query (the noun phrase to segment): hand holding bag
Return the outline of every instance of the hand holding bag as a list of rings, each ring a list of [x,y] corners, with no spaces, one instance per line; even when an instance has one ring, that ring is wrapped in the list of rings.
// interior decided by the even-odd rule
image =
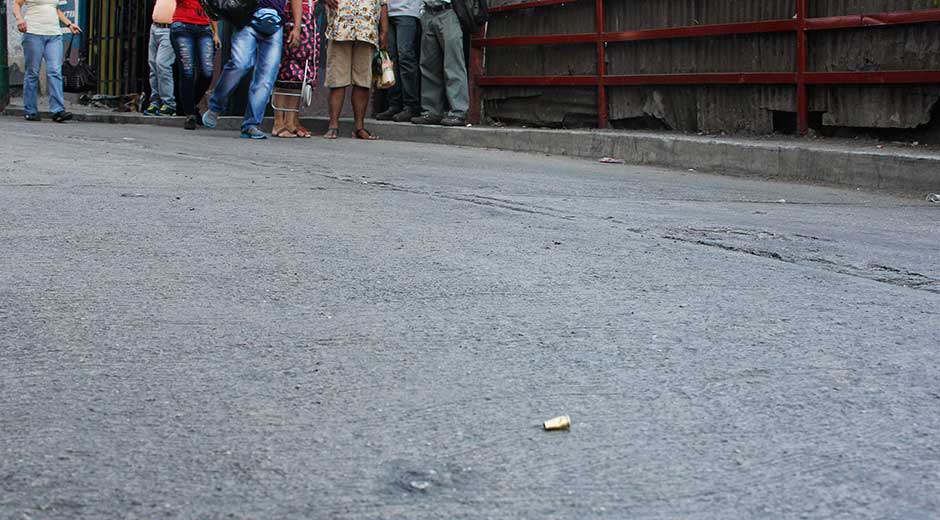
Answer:
[[[395,85],[396,80],[394,70],[394,64],[390,58],[386,50],[382,50],[376,53],[373,63],[373,72],[376,86],[380,89],[388,89]]]
[[[64,92],[77,93],[92,92],[97,91],[98,82],[96,70],[84,61],[84,57],[79,53],[78,63],[73,65],[69,59],[75,36],[73,33],[64,54],[66,58],[62,65],[62,71],[63,88]]]

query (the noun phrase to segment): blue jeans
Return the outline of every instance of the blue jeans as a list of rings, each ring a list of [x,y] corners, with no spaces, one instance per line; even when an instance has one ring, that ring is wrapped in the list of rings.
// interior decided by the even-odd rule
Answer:
[[[150,104],[158,106],[165,106],[172,109],[176,109],[176,101],[174,95],[174,86],[173,65],[175,61],[174,51],[170,38],[170,29],[158,27],[151,25],[148,55],[148,60],[150,72],[149,81],[151,89]]]
[[[421,35],[421,20],[411,16],[390,16],[389,21],[389,56],[395,65],[396,83],[389,89],[388,96],[389,108],[397,110],[408,108],[417,113],[421,113],[420,83],[421,75],[418,58]]]
[[[178,112],[184,115],[196,115],[196,105],[205,94],[211,82],[213,74],[215,52],[211,28],[207,25],[198,25],[179,22],[173,22],[170,29],[170,38],[179,63],[180,75],[180,103]]]
[[[250,86],[248,104],[242,124],[242,130],[260,125],[263,119],[266,107],[272,91],[280,63],[283,43],[283,27],[269,37],[257,32],[250,24],[234,32],[231,41],[231,57],[224,67],[209,102],[209,107],[213,112],[222,113],[229,97],[250,69],[255,67]]]
[[[49,36],[26,33],[23,37],[22,44],[25,60],[24,99],[24,107],[27,114],[33,115],[38,114],[39,76],[42,59],[45,59],[47,72],[48,89],[50,100],[50,110],[55,113],[64,111],[63,87],[61,71],[64,51],[61,35]]]

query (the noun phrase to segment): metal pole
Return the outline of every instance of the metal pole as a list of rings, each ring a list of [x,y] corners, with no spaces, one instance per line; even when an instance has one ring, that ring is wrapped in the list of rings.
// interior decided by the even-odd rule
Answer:
[[[480,87],[477,82],[480,76],[483,76],[485,72],[484,65],[484,48],[473,44],[473,37],[476,36],[486,38],[487,26],[485,23],[484,27],[479,31],[477,35],[468,35],[471,39],[469,73],[468,77],[469,83],[470,107],[468,116],[469,120],[472,124],[479,124],[482,118],[482,103]]]
[[[608,127],[608,108],[607,91],[605,81],[607,73],[606,68],[606,43],[604,38],[605,26],[604,9],[603,0],[595,0],[595,30],[597,37],[596,47],[597,59],[597,67],[596,71],[597,81],[597,88],[598,128],[603,129]]]
[[[797,0],[797,11],[796,15],[797,23],[797,30],[796,34],[797,40],[797,90],[796,94],[797,102],[797,130],[799,135],[806,135],[809,129],[809,118],[808,95],[806,83],[806,77],[808,57],[806,23],[806,19],[808,15],[808,4],[807,0]]]
[[[9,102],[9,73],[8,65],[7,32],[6,0],[0,0],[0,110],[5,109]]]

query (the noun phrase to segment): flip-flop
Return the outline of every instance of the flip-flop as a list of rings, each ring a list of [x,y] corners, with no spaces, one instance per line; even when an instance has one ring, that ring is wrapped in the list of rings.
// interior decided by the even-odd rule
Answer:
[[[364,140],[378,140],[378,137],[372,134],[364,128],[358,128],[353,133],[353,137],[357,139]]]
[[[328,128],[327,132],[323,135],[323,138],[326,139],[333,140],[337,139],[338,135],[338,128]]]
[[[276,131],[272,131],[272,136],[279,138],[296,138],[296,134],[285,128]]]
[[[296,136],[296,137],[303,138],[311,138],[312,136],[311,132],[305,128],[303,127],[298,126],[293,132]]]

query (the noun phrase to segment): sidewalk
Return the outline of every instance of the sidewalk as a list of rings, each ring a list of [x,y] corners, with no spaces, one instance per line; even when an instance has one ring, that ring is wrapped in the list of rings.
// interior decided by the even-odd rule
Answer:
[[[751,138],[699,136],[666,132],[596,130],[555,130],[477,126],[457,128],[415,125],[367,120],[368,128],[383,139],[486,148],[598,159],[611,156],[628,164],[639,164],[729,175],[813,182],[902,193],[920,198],[931,192],[940,192],[940,150],[936,147],[884,145],[871,141],[790,138],[777,136]],[[111,112],[72,104],[69,109],[74,112],[77,121],[123,124],[145,124],[182,127],[183,117],[150,117],[135,113]],[[326,118],[304,118],[302,123],[315,132],[326,132]],[[241,117],[222,117],[218,128],[222,130],[238,130]],[[23,117],[22,105],[15,98],[3,115]],[[344,119],[340,132],[341,138],[351,136],[352,122]],[[270,128],[270,117],[266,122],[266,128]]]

